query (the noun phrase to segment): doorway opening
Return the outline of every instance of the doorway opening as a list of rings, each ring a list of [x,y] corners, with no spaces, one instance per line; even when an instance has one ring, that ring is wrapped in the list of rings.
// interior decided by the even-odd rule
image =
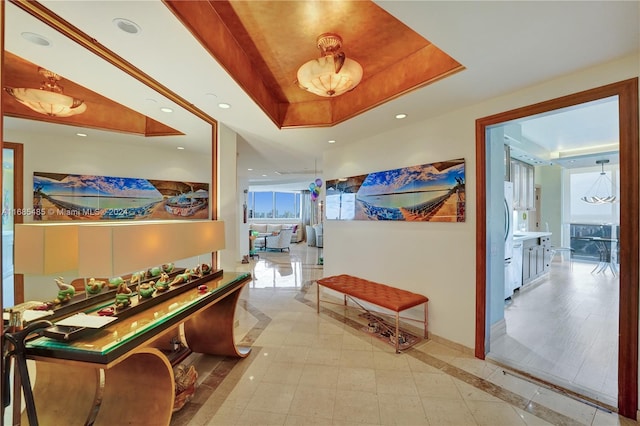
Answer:
[[[496,237],[495,229],[500,229],[499,216],[486,213],[494,211],[498,190],[502,191],[502,181],[495,181],[505,174],[495,170],[503,160],[502,155],[496,160],[497,142],[491,143],[491,136],[495,126],[532,116],[617,96],[618,112],[620,174],[619,235],[638,236],[638,160],[638,79],[636,78],[476,120],[476,135],[478,195],[477,213],[477,292],[476,357],[483,358],[491,353],[491,334],[499,331],[500,315],[504,313],[504,278],[494,279],[499,276],[505,277],[502,260],[494,254],[500,251],[501,234]],[[619,337],[616,342],[618,355],[617,374],[617,408],[619,413],[626,417],[635,418],[637,409],[638,311],[638,238],[620,238],[618,286],[619,291],[617,320]],[[562,227],[566,225],[560,220],[557,235],[571,237],[571,230],[563,231]],[[560,239],[555,246],[561,248],[570,247],[570,242]],[[551,262],[542,249],[541,266],[544,273],[545,262]],[[543,333],[551,334],[556,331],[549,324]],[[547,381],[544,377],[532,373],[533,377]],[[500,139],[499,146],[503,150],[504,139]],[[493,287],[499,282],[499,290]],[[502,309],[497,308],[502,301]]]

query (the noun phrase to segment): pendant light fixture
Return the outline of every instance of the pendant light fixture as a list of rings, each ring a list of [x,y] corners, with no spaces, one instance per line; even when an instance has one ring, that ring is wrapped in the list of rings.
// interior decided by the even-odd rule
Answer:
[[[617,198],[613,193],[613,184],[610,178],[606,174],[604,170],[604,165],[610,162],[608,159],[596,160],[596,164],[601,165],[601,173],[589,190],[585,196],[581,197],[581,200],[590,204],[611,204],[616,202]]]
[[[5,91],[19,102],[34,111],[42,114],[54,117],[68,117],[85,112],[87,107],[84,101],[67,95],[63,94],[63,88],[57,84],[63,78],[57,74],[43,68],[39,67],[38,71],[45,79],[39,89],[31,88],[12,88],[6,87]]]
[[[321,53],[321,57],[307,62],[298,69],[297,76],[297,84],[303,89],[322,97],[335,97],[353,89],[360,83],[363,73],[362,67],[358,62],[347,58],[342,49],[342,39],[339,35],[332,33],[324,33],[317,38],[317,46]]]

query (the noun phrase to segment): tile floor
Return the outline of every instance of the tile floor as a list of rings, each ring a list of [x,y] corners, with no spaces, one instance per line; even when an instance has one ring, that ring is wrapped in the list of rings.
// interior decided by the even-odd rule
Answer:
[[[595,264],[574,262],[573,268],[568,262],[553,262],[548,276],[524,287],[521,291],[515,293],[505,309],[506,333],[496,337],[492,336],[489,356],[508,366],[514,367],[613,407],[617,406],[619,279],[610,272],[603,273],[591,273]]]
[[[314,280],[322,277],[322,267],[317,265],[318,250],[302,244],[295,245],[290,253],[260,253],[261,258],[239,268],[253,271],[254,279],[244,290],[237,312],[236,340],[239,344],[253,346],[250,355],[242,360],[193,354],[187,361],[195,364],[200,374],[196,396],[182,410],[174,414],[171,425],[356,425],[633,425],[637,423],[567,397],[507,373],[496,364],[476,359],[466,351],[461,351],[434,340],[423,341],[401,354],[395,354],[393,347],[361,331],[358,313],[335,305],[323,304],[320,315],[316,313]]]

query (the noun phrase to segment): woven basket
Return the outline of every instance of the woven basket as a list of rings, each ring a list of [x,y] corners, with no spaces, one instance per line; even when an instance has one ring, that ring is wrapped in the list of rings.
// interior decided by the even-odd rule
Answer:
[[[173,411],[174,412],[178,411],[184,407],[184,405],[192,399],[195,393],[198,375],[197,371],[193,365],[188,367],[181,364],[176,369],[174,373],[175,379],[175,397]]]

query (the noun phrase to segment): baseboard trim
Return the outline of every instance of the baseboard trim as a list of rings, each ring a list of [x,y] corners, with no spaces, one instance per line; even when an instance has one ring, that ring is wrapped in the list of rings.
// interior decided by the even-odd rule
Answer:
[[[506,335],[507,333],[506,321],[505,318],[503,318],[491,325],[490,332],[490,339],[492,340]]]
[[[433,341],[468,355],[474,356],[474,349],[452,341],[429,332],[429,340]]]

